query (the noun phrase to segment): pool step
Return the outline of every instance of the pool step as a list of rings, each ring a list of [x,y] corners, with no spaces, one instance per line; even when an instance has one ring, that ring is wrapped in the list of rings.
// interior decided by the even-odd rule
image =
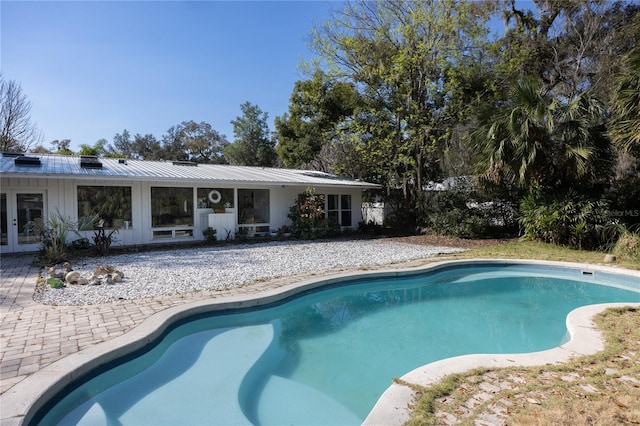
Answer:
[[[238,401],[238,396],[243,379],[247,373],[269,348],[274,340],[274,329],[271,323],[227,330],[212,337],[205,334],[190,336],[195,347],[199,341],[206,341],[196,358],[188,361],[189,369],[180,364],[181,358],[179,352],[160,360],[156,367],[160,370],[176,370],[177,374],[170,374],[173,378],[150,393],[141,392],[142,396],[122,395],[117,388],[113,388],[97,402],[92,402],[92,407],[86,407],[81,419],[73,424],[86,425],[103,425],[116,423],[138,425],[216,424],[223,425],[250,425],[251,421],[245,416]],[[131,378],[141,388],[148,386],[155,373],[152,369]],[[136,401],[122,401],[131,398],[141,398]]]
[[[263,426],[282,425],[321,425],[325,426],[336,425],[360,425],[363,420],[330,396],[306,385],[277,376],[271,376],[263,391],[258,409],[259,424]]]

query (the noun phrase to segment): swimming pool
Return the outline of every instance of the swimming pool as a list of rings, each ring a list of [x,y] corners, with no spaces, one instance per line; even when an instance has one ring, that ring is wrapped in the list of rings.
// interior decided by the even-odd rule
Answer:
[[[267,307],[206,316],[173,326],[152,350],[107,370],[78,386],[53,406],[47,406],[41,424],[69,423],[178,424],[360,424],[394,377],[435,360],[468,353],[517,353],[537,351],[557,346],[566,339],[565,317],[576,307],[595,303],[640,301],[640,282],[634,277],[559,267],[541,267],[508,263],[493,263],[481,265],[455,265],[428,271],[391,277],[385,276],[350,278]]]

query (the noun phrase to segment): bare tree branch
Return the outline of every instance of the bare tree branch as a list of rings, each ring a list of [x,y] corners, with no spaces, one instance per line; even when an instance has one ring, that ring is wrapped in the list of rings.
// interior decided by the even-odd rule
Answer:
[[[31,104],[23,93],[20,85],[14,81],[6,80],[0,74],[0,150],[4,152],[25,152],[33,145],[41,144],[42,140],[42,134],[35,125],[31,123]]]

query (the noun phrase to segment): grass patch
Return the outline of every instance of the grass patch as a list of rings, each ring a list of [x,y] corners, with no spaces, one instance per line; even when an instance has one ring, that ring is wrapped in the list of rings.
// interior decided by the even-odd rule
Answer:
[[[567,247],[533,241],[511,240],[506,242],[473,248],[465,252],[453,255],[456,258],[494,258],[517,259],[527,259],[591,263],[602,264],[606,253],[597,251],[578,250]],[[631,269],[640,270],[640,260],[629,258],[624,258],[610,264],[625,267]]]
[[[419,397],[408,425],[415,426],[442,424],[472,425],[491,420],[496,424],[541,425],[573,425],[582,424],[605,425],[640,424],[640,310],[628,307],[608,310],[596,316],[594,320],[605,336],[605,349],[595,355],[579,357],[567,363],[534,367],[515,367],[500,369],[480,369],[461,374],[452,375],[435,385],[423,388],[412,385],[418,392]]]

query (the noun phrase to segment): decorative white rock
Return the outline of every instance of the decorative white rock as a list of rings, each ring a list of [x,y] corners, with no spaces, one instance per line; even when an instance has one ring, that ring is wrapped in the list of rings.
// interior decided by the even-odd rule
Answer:
[[[65,279],[67,283],[72,284],[78,284],[78,280],[82,277],[81,276],[80,272],[76,271],[71,271],[66,274]]]
[[[459,252],[465,250],[450,247],[426,246],[380,240],[353,240],[355,241],[278,242],[205,248],[199,248],[152,252],[141,252],[109,256],[109,265],[98,264],[105,259],[88,258],[81,261],[83,270],[94,271],[94,276],[86,275],[89,283],[95,285],[71,286],[60,289],[45,289],[33,296],[37,302],[49,305],[86,305],[187,293],[222,290],[277,277],[386,264],[433,257],[438,254]],[[126,279],[106,287],[98,278],[104,279],[106,273],[112,273],[112,281],[116,271],[126,271]]]

